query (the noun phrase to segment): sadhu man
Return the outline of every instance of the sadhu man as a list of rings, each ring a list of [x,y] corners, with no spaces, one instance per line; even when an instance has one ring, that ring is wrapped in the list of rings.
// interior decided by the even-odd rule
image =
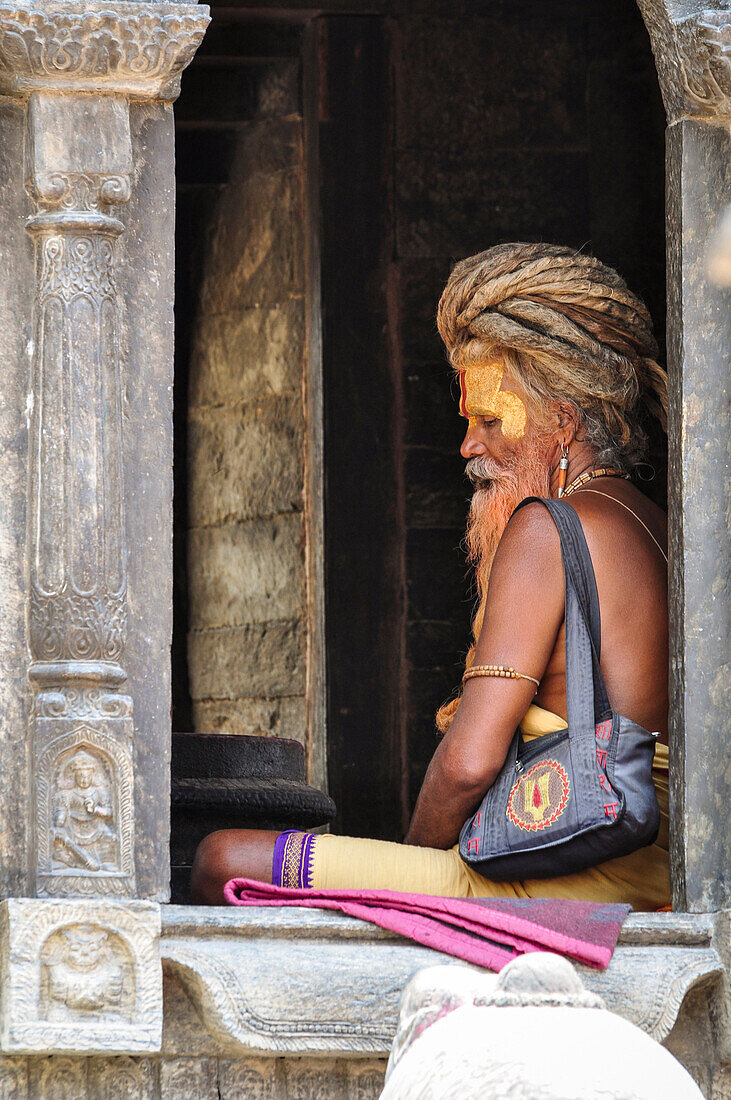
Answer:
[[[559,897],[629,902],[637,909],[657,909],[669,903],[667,815],[668,630],[666,516],[635,487],[630,474],[646,458],[648,419],[655,417],[665,426],[668,378],[656,361],[657,349],[647,309],[612,268],[565,247],[518,243],[498,246],[456,264],[438,306],[438,327],[461,386],[461,411],[468,421],[461,451],[474,487],[466,539],[480,597],[467,666],[502,666],[521,671],[521,679],[487,675],[467,678],[461,696],[440,709],[436,722],[443,736],[430,763],[404,844],[297,832],[222,831],[205,838],[197,852],[192,879],[194,901],[221,904],[223,883],[232,876],[313,888],[381,888],[447,896]],[[517,882],[490,882],[461,860],[457,845],[460,829],[498,775],[517,726],[525,740],[566,728],[564,578],[558,533],[549,512],[537,501],[512,514],[525,497],[555,498],[560,495],[575,509],[584,531],[595,572],[601,617],[601,667],[613,710],[660,734],[653,772],[662,818],[658,841],[631,854],[570,875]]]

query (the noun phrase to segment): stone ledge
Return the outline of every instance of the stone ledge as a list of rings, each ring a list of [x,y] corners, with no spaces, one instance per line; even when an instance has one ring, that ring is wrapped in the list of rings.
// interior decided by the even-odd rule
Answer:
[[[422,967],[444,962],[446,956],[411,943],[396,935],[339,914],[308,910],[224,909],[164,906],[161,952],[165,969],[180,979],[201,1015],[205,1028],[221,1043],[240,1052],[352,1056],[387,1054],[395,1032],[401,991],[411,976]],[[587,987],[602,996],[609,1008],[660,1041],[669,1034],[688,990],[718,978],[725,970],[716,944],[714,917],[679,914],[637,914],[628,919],[610,967],[604,972],[577,966]]]
[[[4,1053],[149,1054],[161,1051],[161,967],[182,985],[196,1013],[194,1027],[206,1047],[236,1055],[310,1055],[333,1058],[384,1057],[389,1052],[396,1030],[401,992],[417,970],[437,964],[467,965],[369,924],[335,913],[303,909],[211,909],[133,901],[8,899],[0,907],[0,976],[3,1002],[2,1049]],[[731,1048],[724,1030],[723,987],[709,984],[724,976],[730,913],[705,916],[681,914],[639,915],[628,918],[612,962],[605,972],[577,966],[588,989],[601,995],[608,1007],[660,1042],[669,1035],[688,992],[709,983],[707,997],[718,1022],[717,1046],[721,1062]],[[190,1055],[190,1037],[179,1031],[167,1054]]]

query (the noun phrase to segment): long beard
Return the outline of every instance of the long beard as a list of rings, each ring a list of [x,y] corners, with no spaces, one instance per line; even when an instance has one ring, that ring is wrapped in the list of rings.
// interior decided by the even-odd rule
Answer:
[[[510,464],[504,465],[485,457],[477,457],[468,462],[466,472],[476,486],[471,503],[466,534],[467,558],[469,564],[474,567],[479,604],[473,620],[473,642],[466,658],[466,668],[472,665],[484,617],[490,573],[497,548],[512,513],[520,502],[530,496],[548,497],[550,493],[550,471],[546,442],[539,434],[531,433],[512,454]],[[458,697],[442,706],[436,716],[437,727],[444,734],[449,727],[460,701]]]

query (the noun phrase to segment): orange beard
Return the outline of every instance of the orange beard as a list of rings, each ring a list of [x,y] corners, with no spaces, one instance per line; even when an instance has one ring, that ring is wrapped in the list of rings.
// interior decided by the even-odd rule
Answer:
[[[470,508],[466,537],[468,563],[474,567],[479,601],[473,624],[473,642],[466,659],[466,669],[472,665],[484,617],[490,572],[498,545],[512,513],[522,500],[529,496],[550,497],[550,473],[546,442],[540,435],[532,431],[512,451],[509,466],[486,457],[476,457],[467,463],[467,474],[476,485]],[[436,716],[436,724],[441,733],[446,733],[459,705],[460,696],[441,706]]]

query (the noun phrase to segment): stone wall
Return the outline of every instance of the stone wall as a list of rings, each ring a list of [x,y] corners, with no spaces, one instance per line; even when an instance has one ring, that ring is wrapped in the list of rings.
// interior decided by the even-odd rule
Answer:
[[[302,123],[298,32],[259,24],[244,26],[223,16],[215,20],[177,106],[181,256],[177,264],[187,284],[179,288],[178,314],[183,326],[181,358],[188,358],[187,512],[177,537],[187,540],[187,606],[190,719],[196,731],[274,734],[306,741],[305,669],[307,638],[303,515],[304,443],[303,369],[306,355]]]

